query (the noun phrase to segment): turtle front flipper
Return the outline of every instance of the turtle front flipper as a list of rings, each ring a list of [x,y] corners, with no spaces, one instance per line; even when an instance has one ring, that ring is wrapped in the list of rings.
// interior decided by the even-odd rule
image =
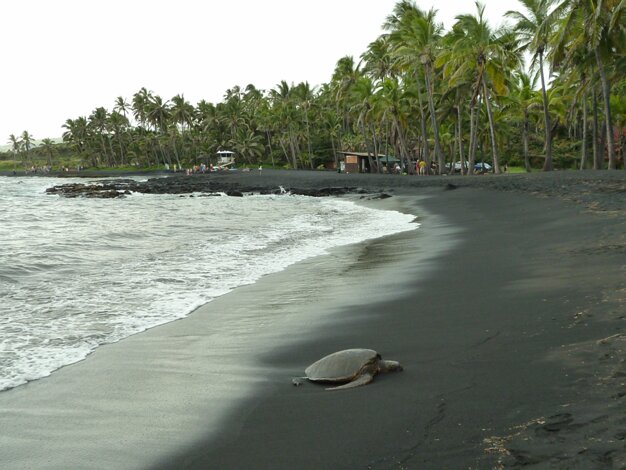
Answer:
[[[373,381],[374,375],[371,373],[365,373],[361,375],[354,380],[343,385],[335,387],[326,388],[326,390],[340,390],[352,388],[368,384]]]

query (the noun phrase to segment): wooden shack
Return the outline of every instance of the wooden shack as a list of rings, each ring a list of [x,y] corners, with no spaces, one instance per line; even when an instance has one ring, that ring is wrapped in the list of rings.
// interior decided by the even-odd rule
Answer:
[[[338,152],[341,171],[348,173],[365,173],[376,172],[376,168],[370,168],[370,160],[368,157],[368,153],[362,152]],[[392,156],[384,155],[378,155],[375,159],[372,155],[371,160],[375,165],[377,161],[380,168],[386,167],[389,172],[391,172],[395,165],[400,162],[398,159]]]

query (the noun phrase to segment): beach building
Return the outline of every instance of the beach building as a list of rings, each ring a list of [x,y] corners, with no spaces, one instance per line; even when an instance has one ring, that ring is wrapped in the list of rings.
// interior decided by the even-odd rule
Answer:
[[[235,161],[235,152],[227,150],[220,150],[216,152],[217,156],[217,168],[227,168],[234,165]]]
[[[364,173],[375,172],[375,169],[370,168],[370,160],[367,152],[338,152],[340,168],[342,172],[355,173]],[[380,168],[386,167],[390,173],[396,164],[402,165],[401,164],[400,160],[395,157],[387,155],[378,155],[375,159],[372,155],[371,159],[375,164],[377,160]]]

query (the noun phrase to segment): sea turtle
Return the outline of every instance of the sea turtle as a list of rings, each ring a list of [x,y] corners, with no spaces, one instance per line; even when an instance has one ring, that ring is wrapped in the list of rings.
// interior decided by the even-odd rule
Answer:
[[[396,361],[383,360],[380,354],[375,350],[358,348],[339,351],[326,356],[307,367],[305,371],[306,377],[309,381],[318,382],[339,383],[343,385],[328,388],[325,390],[338,390],[356,387],[370,383],[376,374],[403,370],[402,366]]]

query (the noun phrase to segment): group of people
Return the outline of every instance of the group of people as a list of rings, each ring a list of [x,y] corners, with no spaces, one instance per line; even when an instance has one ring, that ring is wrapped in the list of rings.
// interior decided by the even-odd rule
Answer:
[[[415,174],[419,175],[436,174],[438,171],[437,163],[433,162],[431,163],[429,168],[427,163],[423,160],[418,160],[415,164]],[[383,173],[388,173],[401,174],[406,171],[406,168],[401,167],[399,163],[396,162],[392,168],[388,169],[386,165],[383,165],[382,170]]]
[[[44,173],[48,173],[52,170],[52,166],[50,165],[40,167],[33,165],[32,165],[29,171],[31,172],[29,173],[37,173],[41,172]]]
[[[207,166],[204,162],[200,164],[185,169],[181,166],[174,164],[173,165],[172,171],[176,173],[176,172],[183,171],[188,175],[196,174],[200,173],[203,174],[207,172],[212,172],[216,170],[212,163]],[[169,171],[171,167],[166,162],[165,169]]]
[[[207,172],[211,172],[215,171],[214,167],[211,163],[207,168],[207,165],[203,163],[199,164],[201,165],[195,165],[192,167],[185,170],[187,175],[198,174],[198,173],[203,174]],[[174,172],[177,172],[177,168],[175,164],[174,167]]]

